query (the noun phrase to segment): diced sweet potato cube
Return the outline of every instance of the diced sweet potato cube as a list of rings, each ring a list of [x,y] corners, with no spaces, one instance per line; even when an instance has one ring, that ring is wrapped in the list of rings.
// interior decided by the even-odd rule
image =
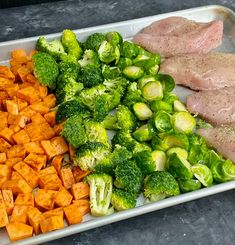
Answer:
[[[43,216],[44,219],[52,216],[61,216],[63,219],[63,212],[64,214],[63,209],[64,208],[60,207],[55,209],[54,209],[44,212],[42,216]]]
[[[0,189],[2,187],[3,183],[4,183],[8,180],[7,179],[6,177],[0,177]]]
[[[16,102],[12,100],[6,100],[5,102],[6,104],[7,112],[13,114],[17,114],[19,113],[18,106]]]
[[[70,205],[66,207],[64,207],[64,211],[66,220],[69,225],[80,223],[82,222],[82,215],[79,211],[77,205],[73,204]]]
[[[39,177],[40,177],[50,174],[50,175],[53,174],[57,174],[57,172],[55,168],[53,167],[55,166],[52,166],[48,167],[44,169],[39,172]]]
[[[20,145],[18,144],[24,144],[30,142],[30,139],[28,135],[24,129],[21,130],[13,135],[13,137],[12,135],[13,139],[16,143],[16,144]]]
[[[8,100],[8,96],[9,97],[7,92],[5,91],[0,91],[0,104],[4,104],[3,103],[7,98]]]
[[[87,198],[89,195],[89,185],[87,183],[79,182],[77,183],[72,185],[71,191],[73,195],[75,200]]]
[[[22,129],[17,125],[11,125],[10,124],[9,129],[13,130],[14,133],[16,133],[20,131]]]
[[[17,97],[19,97],[21,99],[25,100],[31,104],[33,104],[35,102],[40,100],[40,97],[37,91],[34,87],[30,86],[28,86],[28,87],[20,89],[17,93]]]
[[[10,158],[6,160],[5,165],[9,166],[10,167],[14,166],[15,164],[23,160],[21,159],[23,158],[16,157],[18,158]]]
[[[6,89],[7,95],[8,93],[9,98],[14,98],[12,97],[16,96],[17,92],[19,89],[19,84],[15,83],[13,84],[12,85],[7,87]]]
[[[49,175],[44,175],[39,178],[39,186],[41,189],[54,190],[59,190],[59,188],[60,188],[62,184],[60,179],[59,178],[57,174],[47,174]]]
[[[32,153],[30,153],[24,160],[27,164],[31,166],[34,170],[38,171],[45,167],[46,167],[47,158],[46,155],[39,155]]]
[[[52,167],[53,165],[54,167],[59,174],[62,164],[62,160],[63,162],[64,155],[58,155],[54,157],[53,158],[51,163]]]
[[[27,55],[25,50],[23,49],[19,49],[17,50],[13,50],[11,53],[11,55],[12,59],[17,60],[23,58],[25,58],[27,62]]]
[[[41,220],[40,225],[40,226],[42,233],[44,233],[55,230],[64,228],[64,224],[63,219],[61,216],[52,216],[50,217],[49,217],[45,219]]]
[[[12,180],[17,180],[15,179],[20,180],[24,180],[25,181],[23,177],[16,171],[12,171],[11,181]]]
[[[7,158],[25,158],[26,151],[24,145],[13,145],[11,148],[7,149],[6,154],[7,152]]]
[[[5,227],[9,222],[7,212],[4,206],[2,205],[0,205],[0,228]]]
[[[50,140],[43,140],[45,141],[41,141],[41,145],[45,152],[49,160],[55,156],[56,154],[57,156],[57,152],[56,150],[53,146]]]
[[[12,136],[14,135],[14,131],[6,127],[7,128],[2,129],[0,132],[0,137],[1,137],[6,140],[10,143],[12,144],[14,143],[13,140]]]
[[[35,124],[39,124],[44,123],[46,122],[45,118],[39,113],[37,112],[36,114],[31,117],[31,122]]]
[[[26,125],[24,129],[25,129],[31,140],[31,141],[35,141],[48,140],[54,137],[55,134],[54,131],[46,121],[45,123],[39,124],[29,123],[31,124]]]
[[[33,75],[32,74],[28,74],[27,77],[27,82],[33,84],[38,83],[38,79]]]
[[[0,130],[6,128],[7,126],[7,121],[8,113],[6,112],[0,111]]]
[[[33,228],[30,226],[22,223],[16,222],[12,223],[9,223],[6,227],[8,235],[11,241],[15,241],[31,237],[33,234]]]
[[[28,166],[25,162],[21,161],[14,165],[13,168],[25,179],[29,186],[33,189],[37,187],[38,185],[38,176],[37,172],[33,170],[30,166]]]
[[[81,182],[83,179],[85,177],[91,173],[92,172],[88,170],[86,171],[81,170],[80,167],[76,166],[78,167],[74,167],[72,170],[76,184],[77,182]]]
[[[4,202],[6,210],[8,215],[11,215],[12,214],[13,206],[14,208],[14,203],[13,194],[11,190],[2,190],[2,195]]]
[[[78,206],[79,211],[82,215],[83,216],[88,213],[90,212],[90,204],[88,199],[81,199],[79,200],[74,200],[73,203]]]
[[[7,180],[3,183],[1,187],[3,189],[1,190],[7,189],[12,191],[14,193],[12,194],[24,193],[28,193],[32,192],[32,188],[30,188],[30,187],[25,180],[19,179],[10,179],[12,180]]]
[[[18,106],[19,111],[21,111],[27,107],[28,106],[28,102],[17,97],[16,96],[15,100]]]
[[[1,164],[5,163],[7,159],[6,154],[7,153],[4,152],[0,153],[0,164]]]
[[[17,196],[17,197],[15,201],[15,205],[24,206],[29,206],[34,207],[34,198],[33,193],[19,193]]]
[[[35,202],[36,206],[43,209],[44,210],[52,210],[54,207],[54,199],[57,192],[57,191],[41,189],[38,189],[35,196]]]
[[[13,222],[27,223],[27,212],[32,208],[31,206],[21,205],[15,205],[13,209],[12,214],[10,220],[11,224]]]
[[[12,81],[7,78],[0,77],[0,89],[3,90],[7,87],[12,85],[14,83]]]
[[[43,99],[43,100],[47,106],[47,107],[52,108],[56,106],[56,98],[54,94],[50,94],[44,98]]]
[[[24,116],[19,114],[18,115],[9,113],[8,118],[8,124],[11,125],[18,125],[19,127],[24,128],[26,124],[27,120],[28,119]]]
[[[18,69],[18,73],[20,77],[20,78],[22,81],[23,82],[27,82],[27,74],[28,76],[31,72],[31,70],[24,66],[22,66],[22,67]]]
[[[0,137],[0,152],[6,152],[8,148],[9,149],[11,146],[7,141]]]
[[[27,216],[28,216],[28,220],[29,224],[33,227],[34,232],[36,235],[40,233],[40,222],[42,218],[42,214],[38,209],[34,207],[33,209],[32,207],[32,209],[28,211]]]
[[[75,182],[72,172],[70,168],[63,168],[60,170],[60,174],[59,172],[62,182],[63,186],[67,189],[70,189],[73,185]]]
[[[64,138],[60,136],[57,136],[51,139],[51,143],[54,148],[56,151],[56,155],[60,155],[66,153],[68,151],[68,147],[66,142],[65,142]]]
[[[28,122],[34,114],[35,116],[36,112],[34,110],[29,107],[27,107],[23,109],[20,111],[20,114],[26,117],[27,119]]]
[[[53,126],[52,127],[56,124],[56,111],[51,111],[47,113],[44,115],[45,120],[51,125],[49,126]]]
[[[39,94],[42,99],[47,97],[48,93],[48,90],[46,86],[38,86],[37,89],[39,93]]]
[[[46,102],[37,102],[39,103],[35,103],[30,106],[33,110],[43,115],[49,112],[49,107],[46,107],[48,106],[44,103]]]
[[[32,142],[31,142],[24,144],[27,154],[28,153],[40,154],[40,155],[45,153],[39,142],[34,142],[36,141]]]
[[[72,201],[73,197],[65,188],[61,187],[57,193],[55,197],[55,205],[60,207],[64,207],[70,205],[71,201]]]
[[[56,136],[60,135],[61,131],[62,131],[64,126],[64,122],[63,122],[59,124],[57,124],[53,127],[55,134],[56,135],[58,135]]]
[[[74,161],[73,160],[75,153],[75,147],[74,149],[73,145],[69,144],[69,153],[70,161]]]
[[[0,164],[0,177],[7,177],[5,178],[10,179],[12,170],[11,167],[10,167],[6,165]]]
[[[11,81],[13,82],[15,80],[15,76],[14,75],[11,71],[9,67],[5,66],[0,66],[0,77],[5,78],[6,78]]]

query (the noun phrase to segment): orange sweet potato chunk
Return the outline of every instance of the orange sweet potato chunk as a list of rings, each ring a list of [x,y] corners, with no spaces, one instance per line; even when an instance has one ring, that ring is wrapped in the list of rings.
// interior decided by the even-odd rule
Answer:
[[[43,100],[45,103],[47,107],[52,108],[56,106],[56,98],[54,94],[50,94],[44,98],[43,99]]]
[[[66,207],[64,207],[64,211],[66,220],[69,225],[80,223],[82,222],[82,214],[80,213],[78,208],[77,205],[73,204],[70,205]]]
[[[39,177],[39,186],[41,189],[54,190],[59,190],[59,188],[60,188],[62,184],[60,179],[57,174],[47,174],[49,175],[44,175]]]
[[[35,103],[35,102],[40,100],[40,97],[37,91],[34,87],[30,86],[28,86],[24,88],[19,89],[17,93],[17,97],[21,99],[26,101],[31,104]]]
[[[44,115],[45,120],[51,125],[49,126],[53,126],[52,127],[56,124],[56,111],[50,111]]]
[[[39,155],[32,153],[31,153],[24,159],[24,163],[25,162],[36,171],[38,172],[39,171],[43,168],[46,167],[47,159],[46,155]]]
[[[0,177],[7,177],[5,178],[10,179],[12,170],[11,167],[8,166],[3,164],[0,164]]]
[[[14,193],[12,194],[24,193],[28,193],[32,192],[32,188],[30,188],[30,187],[25,180],[19,179],[10,179],[12,180],[7,180],[3,183],[1,187],[3,191],[5,189],[10,190]]]
[[[71,193],[64,188],[62,186],[57,193],[55,197],[55,205],[59,207],[64,207],[70,205],[71,201],[72,203],[73,196],[70,194]]]
[[[34,198],[33,193],[19,193],[17,196],[16,200],[15,201],[15,205],[24,206],[30,206],[34,207]]]
[[[38,112],[34,114],[31,118],[31,122],[35,124],[39,124],[44,123],[46,122],[45,118]]]
[[[57,152],[56,150],[53,146],[50,140],[43,140],[42,142],[41,140],[41,145],[45,152],[49,160],[55,156],[56,154],[57,156]]]
[[[62,217],[60,216],[53,216],[49,217],[45,219],[41,220],[40,225],[40,226],[42,233],[45,233],[51,231],[60,229],[64,228],[64,222]]]
[[[45,102],[37,102],[39,103],[35,103],[30,106],[33,110],[43,115],[49,112],[49,106],[48,108]]]
[[[9,97],[10,98],[14,98],[12,97],[16,96],[17,92],[19,89],[19,84],[17,83],[15,83],[11,85],[6,88],[6,91]]]
[[[6,152],[10,147],[11,149],[11,145],[4,139],[0,137],[0,152]]]
[[[68,146],[63,137],[59,136],[58,136],[56,137],[55,137],[51,139],[51,143],[53,147],[56,151],[56,155],[66,154],[64,153],[68,152]]]
[[[27,216],[28,216],[28,220],[29,224],[33,227],[34,232],[36,235],[40,233],[40,222],[42,218],[42,213],[35,207],[33,208],[32,209],[28,211]]]
[[[14,135],[14,131],[9,128],[5,127],[7,128],[5,128],[0,131],[0,137],[1,137],[7,141],[11,144],[15,143],[14,142],[12,136]]]
[[[37,207],[42,209],[45,210],[52,210],[54,207],[54,199],[57,192],[57,191],[41,189],[38,189],[35,195],[35,203]]]
[[[13,222],[18,222],[26,224],[27,222],[27,213],[32,207],[33,206],[19,205],[15,205],[13,209],[12,214],[10,220],[11,224]]]
[[[1,78],[5,78],[13,82],[14,82],[15,78],[14,74],[12,73],[9,67],[5,66],[0,66],[0,76]]]
[[[16,241],[22,239],[28,238],[32,236],[33,234],[33,228],[30,226],[22,223],[16,222],[12,223],[10,223],[6,226],[7,232],[11,241]]]
[[[6,105],[6,108],[8,113],[14,114],[18,114],[19,112],[18,106],[16,102],[12,100],[7,100],[5,101]]]
[[[6,127],[7,127],[8,119],[7,121],[8,113],[6,112],[0,111],[0,131]]]
[[[6,154],[7,152],[7,158],[25,158],[26,152],[24,145],[13,145],[11,148],[7,149]]]
[[[14,204],[13,194],[11,190],[2,190],[2,195],[4,202],[6,210],[8,215],[11,215],[13,210]]]
[[[67,189],[69,189],[73,186],[75,182],[72,172],[70,168],[62,168],[59,173],[60,176],[62,181],[63,186]]]
[[[23,177],[16,171],[12,171],[11,180],[21,180],[25,181]]]
[[[88,197],[89,195],[89,185],[87,183],[79,182],[77,183],[72,185],[71,191],[73,195],[75,200],[82,199],[84,199]]]
[[[0,164],[1,164],[5,163],[7,159],[6,154],[7,153],[4,152],[0,153]]]
[[[73,203],[78,206],[79,211],[82,215],[83,216],[90,212],[90,204],[88,199],[82,199],[78,200],[74,200]]]
[[[27,153],[39,154],[40,155],[45,153],[42,147],[41,146],[40,142],[37,142],[33,141],[35,142],[31,142],[24,144],[24,148],[25,147]]]
[[[47,211],[42,214],[43,218],[47,218],[53,216],[61,216],[63,219],[63,213],[64,215],[63,208],[59,207],[60,208],[57,208]]]
[[[24,144],[30,142],[30,139],[28,135],[24,129],[21,130],[13,135],[12,137],[16,144],[21,145],[19,144]]]
[[[5,205],[0,205],[0,228],[5,227],[9,222],[7,212],[4,206]]]
[[[27,82],[28,80],[27,81],[27,77],[31,72],[31,70],[25,66],[23,66],[21,67],[17,70],[20,78],[22,82]]]
[[[39,172],[39,177],[40,177],[50,174],[50,175],[53,174],[57,174],[57,172],[55,168],[53,167],[55,166],[52,166],[48,167],[40,171]]]
[[[58,155],[54,157],[53,158],[51,163],[52,167],[53,165],[54,167],[59,174],[61,168],[64,156],[65,155]]]
[[[6,160],[5,165],[9,166],[10,167],[14,166],[15,164],[23,160],[22,159],[22,158],[17,157],[15,158],[10,158]]]
[[[17,125],[22,128],[24,128],[26,124],[27,120],[28,119],[24,116],[19,114],[18,115],[9,113],[7,121],[9,125]]]
[[[81,182],[82,181],[84,177],[88,176],[88,175],[92,172],[88,170],[86,171],[81,170],[80,167],[76,166],[78,167],[74,167],[72,170],[72,174],[73,173],[76,184],[77,182]]]

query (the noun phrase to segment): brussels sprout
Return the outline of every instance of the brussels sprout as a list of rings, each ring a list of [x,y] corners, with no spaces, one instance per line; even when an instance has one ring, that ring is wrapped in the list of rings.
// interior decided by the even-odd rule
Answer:
[[[118,47],[115,47],[110,43],[106,41],[103,41],[100,46],[98,50],[99,59],[104,63],[108,64],[117,59],[117,52],[116,48]]]
[[[123,69],[123,73],[128,79],[135,80],[141,77],[142,75],[143,77],[144,71],[142,67],[135,66],[131,65],[133,66],[128,66]]]
[[[167,156],[169,156],[174,153],[175,153],[185,159],[187,159],[188,155],[188,153],[185,149],[178,147],[174,147],[170,149],[167,151]]]
[[[142,120],[146,120],[152,117],[153,113],[152,112],[148,106],[148,105],[142,102],[138,102],[133,105],[133,110],[138,119],[142,121]]]
[[[167,112],[161,111],[159,111],[155,114],[154,119],[155,126],[159,132],[167,132],[171,130],[172,128],[171,121],[171,117]]]
[[[166,149],[162,147],[162,139],[158,136],[160,135],[154,135],[152,138],[151,143],[152,149],[157,150],[165,151]]]
[[[133,43],[126,41],[124,41],[123,44],[121,54],[121,56],[132,59],[136,57],[139,53],[139,49],[138,46]]]
[[[141,142],[148,141],[152,139],[152,135],[147,124],[145,125],[144,125],[139,128],[133,133],[133,137],[137,140]]]
[[[106,33],[106,40],[112,44],[114,46],[116,46],[121,47],[123,42],[123,39],[120,33],[114,31]]]
[[[181,101],[177,100],[176,99],[173,103],[173,105],[174,111],[178,112],[183,111],[187,112],[187,110],[185,106]]]
[[[108,65],[103,65],[102,68],[102,74],[105,79],[114,79],[120,76],[121,74],[121,72],[119,68],[117,67],[112,67]]]
[[[214,127],[210,124],[199,118],[197,118],[196,123],[196,129],[204,128],[209,129],[207,128],[212,128]]]
[[[211,170],[205,165],[201,164],[196,164],[192,166],[191,165],[191,169],[195,177],[206,187],[211,186],[213,182],[213,178]]]
[[[220,183],[221,182],[225,182],[224,175],[222,168],[224,163],[224,160],[213,150],[211,150],[210,153],[209,164],[212,174],[213,177],[215,181]]]
[[[132,65],[132,60],[130,58],[120,57],[119,61],[118,61],[117,65],[122,71],[125,67],[130,66]]]
[[[186,134],[193,133],[194,130],[196,126],[196,121],[194,117],[190,114],[190,113],[182,111],[180,112],[176,112],[172,117],[172,122],[173,126],[176,131],[182,132]]]
[[[152,156],[153,160],[155,163],[156,169],[154,170],[158,171],[162,171],[165,170],[166,160],[166,155],[164,151],[156,150],[152,152]]]
[[[151,58],[147,60],[145,60],[147,61],[143,64],[144,68],[148,74],[156,75],[157,74],[159,70],[159,66],[161,61],[161,58],[159,54],[152,54]]]
[[[175,153],[174,153],[170,155],[167,162],[168,170],[175,178],[184,179],[182,180],[192,179],[193,177],[193,172],[192,172],[190,163],[185,159]]]
[[[175,85],[174,79],[169,75],[165,74],[157,74],[156,77],[156,79],[160,81],[162,84],[164,92],[170,92],[174,89]]]
[[[227,159],[228,160],[225,160],[222,166],[222,167],[224,178],[225,181],[232,180],[234,180],[235,178],[235,166],[233,162],[231,160]]]
[[[174,110],[172,110],[172,105],[164,101],[160,100],[154,100],[156,101],[152,101],[150,107],[151,105],[151,109],[155,112],[159,111],[160,110],[165,111],[170,113]]]
[[[179,99],[176,95],[176,94],[169,92],[169,93],[165,91],[164,90],[164,94],[163,101],[166,102],[172,106],[173,106],[175,100],[179,100]]]
[[[134,65],[144,67],[150,58],[151,57],[144,54],[139,54],[133,61],[133,63]]]
[[[188,160],[192,165],[199,163],[208,165],[209,162],[210,152],[206,145],[192,145],[189,152]]]
[[[150,75],[146,75],[142,77],[138,80],[138,85],[141,90],[148,82],[156,81],[156,78],[154,76]]]
[[[167,150],[173,147],[178,147],[185,148],[187,150],[189,146],[189,144],[188,139],[186,135],[181,133],[177,133],[171,132],[173,133],[169,133],[165,136],[163,138],[161,142],[161,145],[162,149]]]
[[[185,192],[189,192],[200,189],[201,187],[201,183],[200,181],[195,179],[183,180],[179,179],[178,181],[180,189],[181,189],[181,191],[185,193]]]
[[[142,94],[145,99],[149,101],[153,101],[158,99],[159,100],[163,98],[163,89],[161,83],[158,81],[151,81],[144,85],[144,87],[142,89]]]

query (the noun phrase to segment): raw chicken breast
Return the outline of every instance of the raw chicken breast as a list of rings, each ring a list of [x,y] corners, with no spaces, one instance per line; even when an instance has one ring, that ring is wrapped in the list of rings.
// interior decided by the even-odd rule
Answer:
[[[222,126],[213,128],[205,129],[200,129],[196,132],[201,136],[212,146],[220,153],[226,158],[231,159],[235,164],[235,124],[228,126]]]
[[[198,115],[210,123],[214,125],[228,124],[235,123],[235,86],[233,87],[224,88],[219,90],[203,91],[192,94],[187,97],[187,107],[190,112]]]
[[[136,34],[133,39],[133,42],[143,47],[149,51],[155,53],[160,53],[162,56],[167,57],[184,54],[193,53],[207,53],[220,45],[222,41],[223,31],[223,22],[219,20],[212,21],[207,23],[196,22],[182,17],[170,17],[153,23],[149,26],[145,28],[139,33]]]
[[[161,67],[160,72],[170,74],[175,80],[176,84],[180,84],[188,87],[195,90],[210,90],[222,88],[228,86],[235,86],[235,54],[223,53],[211,53],[202,55],[196,54],[185,55],[172,57],[165,60]]]

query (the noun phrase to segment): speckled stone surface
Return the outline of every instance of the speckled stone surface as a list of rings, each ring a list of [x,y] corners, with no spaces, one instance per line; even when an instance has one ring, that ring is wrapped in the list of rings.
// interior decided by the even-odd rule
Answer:
[[[235,244],[235,191],[231,191],[176,206],[105,226],[58,240],[45,243],[47,245],[69,245],[71,244],[78,245],[165,245],[229,245]],[[235,1],[233,0],[166,0],[162,1],[140,0],[123,0],[119,1],[105,0],[94,1],[90,0],[85,1],[77,0],[41,4],[9,9],[0,9],[0,41],[4,41],[26,37],[57,32],[61,31],[66,28],[70,28],[74,29],[136,18],[194,7],[212,4],[218,4],[223,5],[235,10]]]

